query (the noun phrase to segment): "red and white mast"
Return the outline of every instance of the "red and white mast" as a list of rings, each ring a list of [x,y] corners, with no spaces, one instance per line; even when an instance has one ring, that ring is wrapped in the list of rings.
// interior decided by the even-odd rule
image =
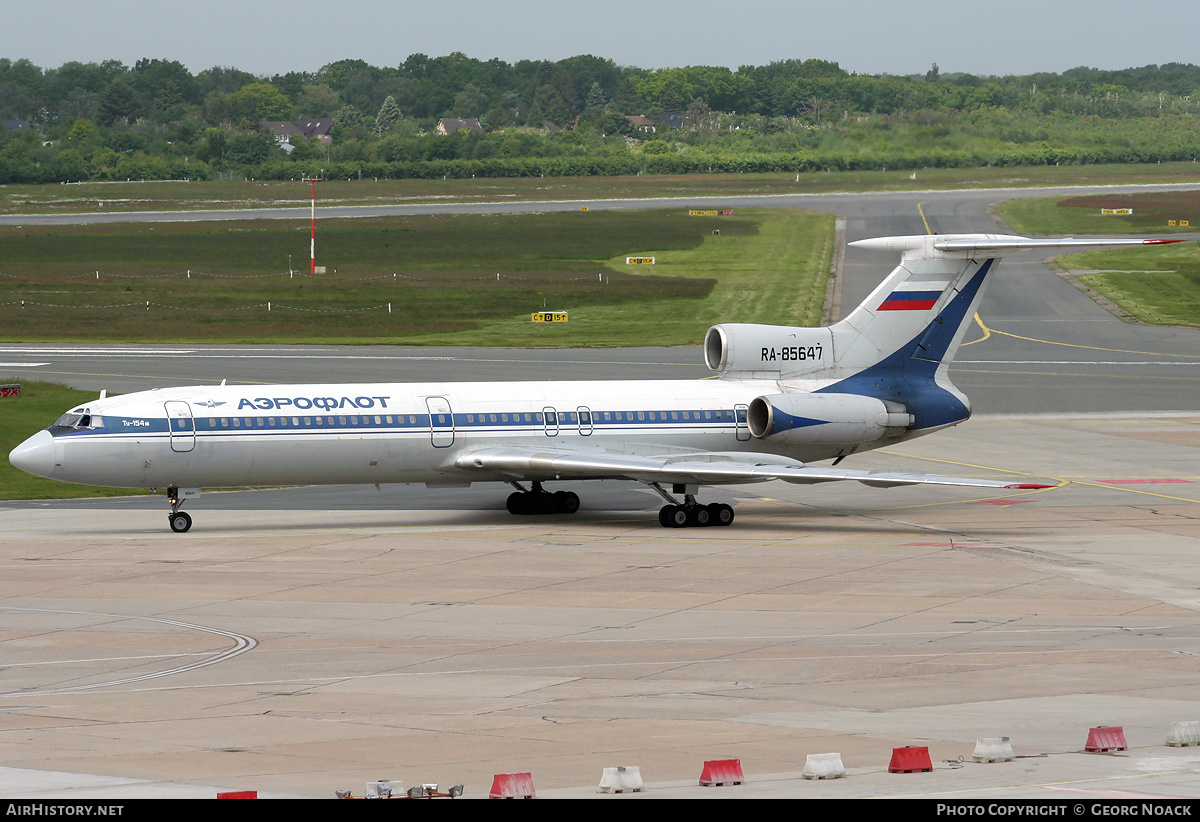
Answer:
[[[310,177],[306,177],[302,179],[311,183],[311,206],[310,229],[310,275],[315,275],[315,184],[324,178]]]

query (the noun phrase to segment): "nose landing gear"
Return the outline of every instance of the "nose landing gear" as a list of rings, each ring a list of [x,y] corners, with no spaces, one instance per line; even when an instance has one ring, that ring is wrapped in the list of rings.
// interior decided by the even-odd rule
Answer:
[[[192,519],[189,514],[180,510],[183,504],[185,496],[199,496],[199,489],[186,489],[181,495],[179,487],[167,487],[167,497],[172,509],[169,515],[169,524],[172,531],[176,533],[185,533],[192,527]]]
[[[169,518],[171,530],[177,533],[183,533],[188,531],[192,524],[192,520],[189,514],[181,511],[170,513]]]

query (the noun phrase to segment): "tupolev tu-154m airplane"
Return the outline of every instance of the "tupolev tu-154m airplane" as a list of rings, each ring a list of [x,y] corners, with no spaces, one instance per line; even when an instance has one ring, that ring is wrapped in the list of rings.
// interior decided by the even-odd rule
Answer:
[[[544,483],[612,479],[643,482],[667,500],[658,517],[663,527],[729,525],[735,515],[730,505],[697,503],[698,486],[780,480],[801,484],[851,480],[875,487],[928,484],[1025,489],[1049,486],[891,471],[854,470],[836,467],[850,454],[894,444],[963,422],[970,416],[969,399],[950,382],[947,371],[1003,255],[1027,249],[1160,244],[1179,240],[1095,239],[1032,239],[1005,235],[958,234],[890,237],[857,241],[853,247],[899,253],[902,261],[854,311],[829,328],[720,323],[708,330],[704,343],[705,362],[719,377],[710,380],[298,385],[179,387],[100,398],[70,410],[57,423],[25,440],[9,454],[12,465],[35,475],[79,484],[167,490],[172,531],[188,532],[193,520],[180,507],[206,487],[330,484],[424,483],[432,487],[499,481],[516,487],[506,504],[512,514],[574,513],[581,503],[575,491],[545,491]]]

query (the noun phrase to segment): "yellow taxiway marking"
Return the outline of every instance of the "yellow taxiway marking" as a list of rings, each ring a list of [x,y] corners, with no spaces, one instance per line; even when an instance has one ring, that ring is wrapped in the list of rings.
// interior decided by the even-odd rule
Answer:
[[[932,234],[932,232],[929,225],[923,210],[924,202],[918,203],[917,208],[925,228],[926,234]]]
[[[1057,484],[1049,488],[1032,490],[1026,493],[1038,493],[1062,487],[1068,484],[1076,484],[1093,487],[1116,490],[1173,500],[1194,503],[1200,500],[1151,492],[1120,485],[1113,485],[1076,479],[1060,477],[1051,477],[1057,480]],[[1031,473],[997,468],[945,459],[929,457],[889,450],[887,453],[908,458],[912,458],[984,470],[989,470],[1028,476],[1037,476]],[[1015,494],[1011,496],[1023,496],[1026,494]]]
[[[1089,350],[1136,354],[1153,356],[1170,357],[1185,359],[1200,359],[1200,355],[1174,354],[1155,352],[1111,348],[1054,341],[1014,334],[989,328],[976,312],[974,319],[986,336],[972,342],[980,342],[987,338],[993,333],[999,335],[1043,344],[1077,348]]]

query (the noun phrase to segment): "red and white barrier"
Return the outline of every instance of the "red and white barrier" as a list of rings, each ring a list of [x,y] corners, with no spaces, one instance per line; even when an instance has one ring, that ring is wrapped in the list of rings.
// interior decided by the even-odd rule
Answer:
[[[931,772],[932,768],[928,747],[908,746],[894,749],[889,767],[889,773],[900,773]]]
[[[1092,752],[1123,751],[1128,749],[1123,730],[1123,726],[1099,726],[1090,729],[1085,751]]]
[[[736,759],[722,760],[705,761],[699,783],[703,786],[739,785],[744,783],[744,776],[741,765],[740,760]]]
[[[497,799],[523,798],[528,799],[536,798],[531,773],[514,773],[512,774],[499,774],[494,776],[494,780],[488,798]]]

